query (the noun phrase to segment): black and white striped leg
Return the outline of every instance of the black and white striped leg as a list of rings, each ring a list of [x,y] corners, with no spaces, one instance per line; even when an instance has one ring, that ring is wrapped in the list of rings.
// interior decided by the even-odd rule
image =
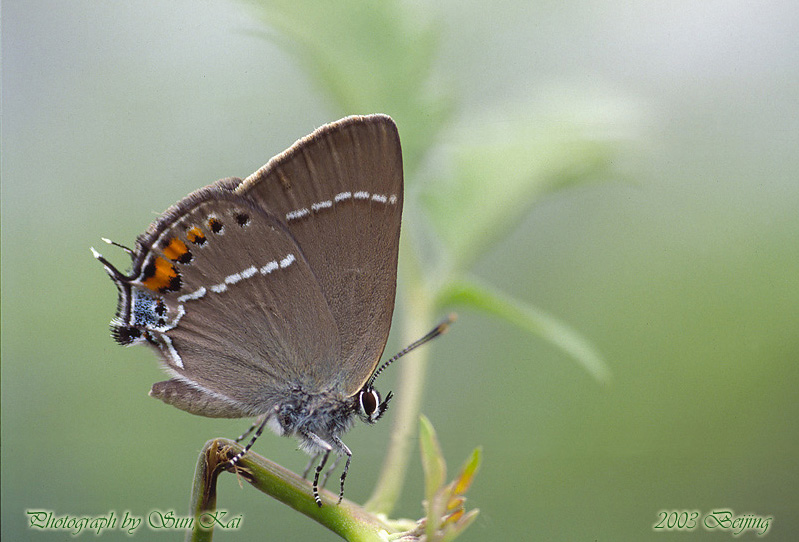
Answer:
[[[235,456],[229,461],[229,467],[234,468],[240,459],[248,452],[255,442],[261,435],[269,419],[269,415],[265,415],[263,419],[249,442],[244,448],[244,449]],[[241,438],[252,432],[252,428],[244,434]]]
[[[330,444],[314,433],[310,432],[304,432],[303,436],[315,444],[320,449],[324,450],[322,459],[316,468],[313,484],[313,493],[316,504],[320,507],[323,505],[319,493],[319,477],[328,459],[329,455],[333,448]]]
[[[316,468],[314,477],[313,486],[313,492],[314,498],[318,506],[321,507],[322,505],[321,499],[319,495],[319,485],[318,485],[320,474],[324,467],[328,459],[331,450],[327,450],[324,454],[321,461]]]
[[[235,439],[235,442],[239,443],[254,431],[259,425],[263,423],[264,418],[258,417],[253,423],[248,430],[243,433]]]
[[[339,498],[337,504],[340,504],[343,498],[344,490],[344,485],[352,457],[352,453],[348,447],[336,436],[334,436],[333,439],[334,444],[338,447],[340,452],[347,456],[346,462],[340,478],[340,489]]]

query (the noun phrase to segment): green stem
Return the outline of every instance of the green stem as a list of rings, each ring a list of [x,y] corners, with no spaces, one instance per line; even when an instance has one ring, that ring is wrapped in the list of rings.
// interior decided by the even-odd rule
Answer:
[[[236,469],[236,475],[257,489],[289,506],[319,523],[348,541],[383,542],[391,528],[378,518],[358,505],[346,499],[337,504],[339,496],[326,490],[319,490],[324,505],[320,508],[314,500],[310,482],[277,464],[249,451],[239,462]],[[196,541],[210,540],[213,532],[198,527],[200,517],[203,513],[214,512],[216,507],[216,482],[218,474],[224,471],[230,456],[241,450],[241,446],[231,440],[216,439],[206,443],[198,461],[192,497],[192,512],[196,520],[194,531],[187,534],[187,540]]]
[[[429,352],[429,348],[420,348],[402,359],[396,403],[392,409],[394,420],[388,449],[377,484],[369,500],[365,503],[364,508],[370,512],[390,515],[401,493],[412,450],[413,438],[417,428]],[[433,297],[425,290],[414,249],[403,242],[401,263],[405,284],[403,302],[404,307],[402,325],[404,344],[409,344],[428,333],[433,317]]]
[[[212,529],[201,529],[201,516],[205,513],[213,513],[216,509],[216,482],[219,472],[217,459],[220,447],[218,440],[213,440],[206,443],[198,458],[192,490],[192,496],[190,508],[194,521],[192,530],[186,533],[186,542],[211,542],[213,534]]]

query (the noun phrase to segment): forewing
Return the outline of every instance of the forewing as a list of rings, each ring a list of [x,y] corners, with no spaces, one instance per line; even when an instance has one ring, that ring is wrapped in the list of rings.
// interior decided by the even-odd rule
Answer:
[[[402,158],[398,132],[392,120],[383,114],[363,117],[349,117],[321,128],[272,160],[238,186],[234,192],[250,199],[275,213],[287,226],[301,247],[318,282],[334,319],[341,346],[340,361],[320,368],[325,379],[339,383],[347,396],[356,393],[374,370],[386,344],[394,306],[399,238],[403,196]]]

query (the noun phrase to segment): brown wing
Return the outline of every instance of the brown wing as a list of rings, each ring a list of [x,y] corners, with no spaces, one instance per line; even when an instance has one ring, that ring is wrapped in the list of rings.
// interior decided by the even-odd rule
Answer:
[[[320,287],[302,251],[282,221],[246,199],[213,186],[190,195],[168,211],[139,242],[140,259],[134,262],[134,274],[121,284],[130,290],[128,307],[122,306],[118,319],[128,334],[133,327],[161,352],[168,370],[179,380],[155,385],[152,393],[167,402],[194,413],[209,416],[253,415],[269,411],[280,392],[298,383],[312,390],[329,376],[326,368],[334,364],[339,355],[338,332]]]
[[[403,197],[403,179],[401,149],[396,125],[385,114],[360,117],[349,117],[323,127],[301,140],[246,179],[234,191],[272,212],[284,221],[302,250],[327,302],[338,332],[341,347],[339,364],[324,368],[347,396],[357,392],[377,365],[387,340],[394,306],[398,250]]]

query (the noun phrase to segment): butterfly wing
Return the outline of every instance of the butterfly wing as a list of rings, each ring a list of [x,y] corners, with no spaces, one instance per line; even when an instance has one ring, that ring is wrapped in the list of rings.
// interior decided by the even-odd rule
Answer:
[[[379,361],[387,340],[394,306],[399,239],[403,197],[403,179],[401,149],[397,129],[392,120],[383,114],[361,117],[349,117],[325,126],[298,142],[245,180],[233,191],[274,212],[283,221],[302,249],[330,310],[340,339],[340,359],[332,363],[311,358],[305,358],[303,368],[310,372],[315,369],[322,378],[318,383],[336,382],[347,396],[355,394],[367,380]]]
[[[263,208],[229,191],[239,180],[225,180],[191,194],[167,211],[138,242],[132,274],[121,277],[110,273],[121,289],[120,306],[114,325],[116,338],[123,343],[147,342],[156,347],[174,379],[156,384],[150,394],[194,414],[216,417],[239,417],[269,412],[280,392],[292,385],[311,385],[321,377],[307,359],[321,360],[321,368],[339,356],[338,332],[319,284],[299,246],[282,221]]]

